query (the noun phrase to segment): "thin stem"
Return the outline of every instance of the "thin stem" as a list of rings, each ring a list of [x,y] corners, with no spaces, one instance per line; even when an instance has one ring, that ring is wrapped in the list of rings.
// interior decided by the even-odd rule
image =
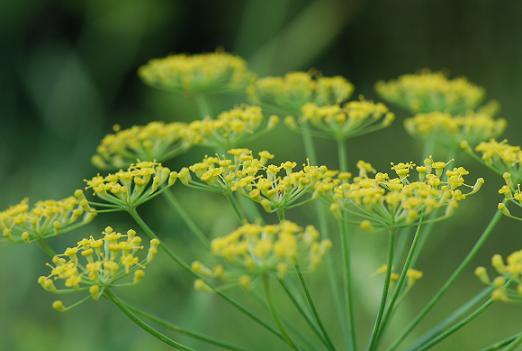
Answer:
[[[424,318],[431,310],[440,299],[448,290],[465,269],[472,261],[487,240],[502,217],[501,212],[497,210],[484,231],[470,251],[456,270],[452,274],[442,287],[414,319],[397,340],[388,350],[389,351],[395,350],[406,338],[411,332]]]
[[[290,290],[282,279],[278,279],[281,286],[289,298],[300,313],[303,317],[312,330],[321,341],[326,347],[330,348],[328,342],[323,334],[318,328],[316,324],[312,320],[301,304]]]
[[[245,218],[240,209],[237,203],[235,198],[234,198],[233,194],[227,194],[226,197],[229,201],[233,208],[240,221],[243,222]]]
[[[515,351],[517,347],[521,345],[522,343],[522,335],[520,335],[511,343],[509,345],[505,350],[506,351]]]
[[[44,253],[51,257],[55,256],[56,254],[56,253],[48,244],[43,238],[41,238],[37,240],[37,243]]]
[[[206,96],[202,94],[199,94],[194,97],[200,114],[201,118],[211,118],[212,116],[211,110],[208,103]]]
[[[209,343],[231,351],[247,351],[247,349],[241,348],[213,338],[203,334],[184,328],[178,326],[170,322],[151,314],[131,305],[120,299],[119,301],[123,304],[129,309],[133,312],[147,319],[152,322],[172,331]]]
[[[351,254],[350,246],[351,242],[350,236],[345,219],[346,214],[343,212],[342,217],[339,221],[340,231],[340,236],[342,249],[343,269],[343,281],[345,300],[345,305],[347,320],[347,326],[350,338],[349,339],[350,350],[357,351],[357,345],[355,325],[353,294],[352,281]]]
[[[298,276],[300,282],[304,292],[305,292],[305,296],[308,304],[313,314],[316,321],[328,344],[327,346],[332,350],[335,350],[335,347],[323,324],[319,314],[314,303],[307,285],[302,273],[298,265],[296,263],[296,269]]]
[[[396,302],[406,282],[407,278],[407,273],[411,266],[412,260],[416,251],[419,240],[422,230],[422,217],[416,230],[410,249],[407,256],[400,276],[393,293],[391,297],[377,334],[375,344],[377,348],[381,337],[385,329],[393,311]],[[387,269],[391,270],[390,265]]]
[[[493,303],[493,301],[491,298],[478,308],[471,314],[444,332],[440,334],[436,337],[428,341],[424,344],[419,347],[414,348],[408,350],[410,351],[423,351],[428,349],[440,342],[454,333],[469,323],[479,315]]]
[[[166,190],[163,194],[169,204],[178,214],[192,233],[197,237],[204,246],[208,248],[210,245],[208,239],[203,232],[194,221],[183,207],[174,196],[170,190]]]
[[[263,284],[265,295],[271,314],[283,337],[287,344],[295,351],[299,351],[299,349],[290,337],[284,325],[280,319],[276,308],[273,302],[272,295],[270,290],[270,286],[269,277],[265,275],[263,278]]]
[[[511,336],[492,345],[481,349],[481,351],[496,351],[502,349],[507,346],[510,345],[521,338],[522,338],[522,333],[518,333],[518,334]]]
[[[168,345],[178,350],[189,351],[195,351],[195,349],[182,345],[184,344],[179,343],[165,335],[149,325],[144,321],[140,318],[114,295],[108,290],[105,291],[105,296],[112,302],[130,319],[138,326],[159,340]]]
[[[377,345],[376,343],[379,330],[381,326],[381,322],[383,317],[384,311],[388,297],[388,293],[390,285],[392,272],[392,268],[394,257],[394,253],[396,232],[390,230],[389,235],[388,260],[386,273],[384,285],[382,293],[380,305],[370,338],[368,349],[370,351],[374,350]]]
[[[339,168],[342,172],[346,172],[348,168],[347,163],[347,154],[345,140],[338,138],[337,141],[338,150]]]
[[[283,336],[276,330],[233,299],[222,292],[209,285],[211,290],[230,304],[258,324],[282,340]],[[179,265],[186,271],[193,276],[199,279],[204,279],[203,277],[191,270],[191,267],[173,252],[160,240],[160,247],[167,255],[170,258]],[[132,208],[128,210],[129,213],[146,234],[151,238],[158,238],[156,234],[152,230],[143,220],[136,210]]]

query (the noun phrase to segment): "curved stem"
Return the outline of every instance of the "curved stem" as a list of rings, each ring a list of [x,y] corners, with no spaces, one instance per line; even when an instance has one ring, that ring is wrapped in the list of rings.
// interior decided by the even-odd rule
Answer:
[[[394,258],[394,252],[396,232],[390,230],[389,235],[388,258],[385,280],[381,298],[380,306],[378,312],[373,328],[368,347],[368,350],[371,351],[375,349],[377,345],[376,343],[379,330],[381,326],[381,322],[383,317],[384,309],[386,305],[388,297],[388,293],[391,281],[392,269]]]
[[[349,233],[345,219],[345,213],[343,213],[342,217],[339,221],[340,231],[340,237],[342,249],[343,269],[343,280],[345,300],[345,305],[347,321],[347,326],[349,334],[349,340],[350,350],[357,351],[357,345],[355,325],[353,294],[352,279],[350,240]]]
[[[119,301],[123,304],[129,309],[133,312],[147,319],[152,322],[172,331],[209,343],[231,351],[247,351],[247,349],[241,348],[213,338],[203,334],[184,328],[178,326],[170,322],[135,307],[124,301],[120,299]]]
[[[318,328],[316,324],[312,320],[311,318],[301,305],[297,299],[282,279],[278,279],[281,286],[289,298],[300,313],[303,317],[312,330],[325,346],[329,348],[328,342],[325,337]]]
[[[443,296],[474,258],[487,240],[502,217],[501,212],[497,210],[484,231],[466,257],[441,288],[415,318],[396,341],[392,345],[388,350],[389,351],[395,350],[406,338],[410,333],[424,318],[431,310],[439,300]]]
[[[44,253],[51,257],[55,256],[56,254],[56,253],[48,244],[43,238],[41,238],[37,240],[37,243]]]
[[[282,340],[283,336],[273,328],[236,301],[219,290],[209,285],[210,289],[219,296],[238,310],[258,324]],[[190,266],[173,252],[160,240],[160,247],[174,262],[182,267],[186,271],[193,276],[199,279],[203,279],[205,278],[193,272]],[[129,213],[146,234],[151,238],[158,238],[156,234],[152,230],[143,220],[136,210],[132,208],[128,210]]]
[[[171,192],[172,191],[168,190],[162,193],[169,204],[178,214],[192,233],[198,238],[203,245],[207,248],[210,246],[208,239],[203,232],[197,225],[183,207],[177,200]]]
[[[414,348],[408,350],[410,351],[422,351],[426,350],[430,348],[451,335],[466,325],[474,319],[494,302],[491,298],[482,305],[474,311],[474,312],[464,319],[436,337],[428,341],[424,344],[419,347]]]
[[[511,336],[492,345],[481,349],[481,351],[495,351],[500,350],[509,345],[510,345],[521,338],[522,338],[522,333],[518,333],[518,334]]]
[[[243,222],[245,218],[244,217],[238,205],[236,200],[233,195],[234,194],[227,194],[224,196],[228,199],[240,221]]]
[[[270,290],[270,286],[269,277],[265,275],[263,278],[263,285],[266,299],[271,313],[273,318],[281,333],[286,343],[295,351],[299,351],[299,349],[290,337],[285,328],[284,325],[280,319],[276,308],[273,302],[272,295]]]
[[[504,350],[507,351],[515,351],[517,347],[521,345],[522,343],[522,335],[520,335],[509,344],[509,346]]]
[[[410,249],[407,256],[400,276],[393,293],[390,299],[390,301],[387,307],[377,334],[375,343],[376,347],[378,346],[380,339],[386,327],[390,317],[394,309],[395,304],[405,283],[406,283],[408,270],[411,268],[412,261],[418,246],[420,236],[422,229],[422,218],[421,218],[416,230]],[[388,269],[392,269],[389,266]]]
[[[182,345],[184,344],[179,343],[165,335],[149,325],[140,318],[131,310],[115,296],[107,289],[105,292],[105,296],[112,302],[130,319],[138,326],[144,330],[148,333],[164,343],[178,350],[189,351],[195,351],[195,349]]]
[[[306,297],[307,302],[313,314],[316,321],[328,344],[327,346],[332,350],[335,350],[335,347],[323,324],[319,314],[316,308],[305,280],[301,271],[298,265],[296,263],[296,268],[298,276],[300,282]]]

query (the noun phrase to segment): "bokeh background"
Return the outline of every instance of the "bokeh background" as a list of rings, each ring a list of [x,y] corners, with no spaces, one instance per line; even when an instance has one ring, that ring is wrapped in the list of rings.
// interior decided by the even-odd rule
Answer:
[[[66,197],[97,171],[88,162],[99,140],[117,123],[125,127],[154,120],[192,120],[197,114],[193,101],[149,89],[136,77],[136,69],[149,59],[175,52],[197,53],[222,48],[246,57],[252,70],[260,75],[281,74],[290,70],[315,69],[327,75],[340,74],[354,82],[357,94],[378,100],[373,88],[375,81],[426,68],[446,71],[453,75],[462,75],[487,88],[488,97],[498,100],[509,123],[505,136],[517,145],[522,137],[521,101],[522,95],[522,5],[521,1],[449,0],[418,1],[266,0],[235,1],[125,0],[54,1],[46,0],[7,0],[0,3],[0,209],[29,196],[32,200]],[[36,284],[36,278],[45,271],[45,257],[34,247],[19,246],[0,249],[0,350],[40,351],[91,350],[117,351],[166,350],[165,346],[137,329],[108,302],[88,303],[63,315],[49,308],[53,298]],[[214,297],[192,293],[190,279],[163,259],[151,269],[144,284],[120,293],[131,301],[172,320],[212,334],[239,340],[257,349],[279,349],[283,347]],[[425,274],[404,306],[391,331],[396,333],[446,279],[480,233],[494,211],[499,198],[496,192],[500,182],[492,173],[459,155],[458,159],[488,181],[483,192],[471,200],[448,222],[437,226],[418,266]],[[357,159],[365,159],[384,169],[392,161],[419,160],[422,147],[401,128],[405,111],[394,109],[400,118],[391,128],[349,142],[349,160],[352,167]],[[474,350],[522,329],[521,306],[495,305],[478,319],[435,349],[440,350]],[[384,236],[360,234],[356,238],[356,286],[360,322],[368,325],[376,307],[380,279],[371,274],[384,260]],[[179,189],[179,195],[187,208],[210,234],[222,234],[237,224],[222,199]],[[144,209],[150,224],[178,250],[189,257],[193,241],[180,221],[160,198]],[[482,289],[469,270],[417,332],[421,332]],[[522,247],[521,226],[504,219],[476,262],[486,264],[493,253],[506,253]],[[276,132],[257,141],[253,147],[270,149],[282,159],[305,160],[299,139],[288,143],[288,133],[282,125]],[[102,216],[91,227],[52,242],[56,249],[108,224],[123,228],[133,225],[124,215]],[[314,294],[321,302],[323,313],[328,314],[332,306],[320,278],[309,277],[314,284]],[[196,149],[170,164],[174,170],[198,158],[208,151]],[[334,146],[323,142],[320,154],[324,163],[336,168]],[[215,112],[229,107],[237,101],[219,96],[210,101]],[[289,215],[296,221],[313,218],[310,207]],[[213,348],[196,344],[202,351]]]

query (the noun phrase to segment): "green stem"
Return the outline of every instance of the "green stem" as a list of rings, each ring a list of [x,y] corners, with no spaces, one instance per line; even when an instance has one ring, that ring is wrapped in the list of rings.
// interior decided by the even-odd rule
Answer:
[[[339,323],[342,327],[342,331],[346,344],[350,344],[350,333],[348,324],[345,322],[341,297],[339,291],[339,287],[337,273],[337,269],[332,254],[328,254],[326,260],[329,283],[336,309]],[[315,148],[309,125],[306,122],[301,124],[301,129],[303,144],[305,149],[305,153],[308,158],[311,165],[317,165],[317,160]],[[330,239],[330,235],[328,227],[327,215],[326,210],[322,204],[318,200],[314,203],[320,231],[327,239]]]
[[[522,333],[518,333],[518,334],[511,336],[492,345],[488,347],[481,349],[481,351],[496,351],[504,348],[511,345],[522,338]]]
[[[395,304],[406,282],[407,278],[407,273],[411,266],[412,260],[418,246],[420,236],[422,229],[422,217],[418,225],[409,251],[407,256],[400,276],[393,293],[391,297],[385,313],[383,317],[382,322],[377,333],[375,344],[376,348],[377,347],[386,327],[392,313],[394,309]],[[387,269],[391,269],[390,267]]]
[[[447,291],[472,261],[487,240],[502,217],[501,211],[496,211],[485,230],[484,231],[463,261],[453,273],[441,288],[415,318],[396,341],[392,345],[388,350],[389,351],[395,350],[406,338],[410,333],[424,318],[431,310],[439,300]]]
[[[489,299],[489,300],[479,307],[474,312],[464,319],[436,337],[428,341],[424,344],[419,347],[409,349],[409,351],[422,351],[427,350],[451,335],[469,323],[479,315],[493,303],[493,299]]]
[[[385,280],[381,298],[380,306],[378,312],[373,328],[370,338],[368,349],[369,351],[373,351],[376,347],[378,333],[381,327],[381,323],[383,316],[388,297],[388,293],[390,285],[392,272],[392,268],[394,260],[394,253],[396,232],[391,230],[390,229],[389,236],[388,259]]]
[[[238,310],[258,324],[279,338],[283,339],[282,335],[269,325],[233,299],[222,292],[209,285],[210,289],[219,296]],[[193,276],[199,279],[203,279],[203,277],[192,271],[191,267],[173,252],[160,240],[160,247],[167,255],[170,258],[179,265],[186,271]],[[128,212],[144,232],[151,238],[158,238],[156,234],[152,230],[143,220],[136,210],[132,208],[127,211]]]
[[[299,351],[299,349],[290,337],[285,328],[281,320],[273,302],[272,295],[270,290],[270,286],[269,277],[265,275],[263,278],[263,285],[265,294],[270,311],[275,322],[279,329],[281,334],[288,345],[295,351]]]
[[[208,239],[203,232],[197,225],[187,212],[174,196],[170,190],[168,190],[163,192],[163,194],[169,204],[178,214],[192,233],[198,238],[203,245],[207,248],[210,246]]]
[[[137,325],[148,333],[164,343],[178,350],[189,351],[195,351],[195,349],[182,345],[184,344],[179,343],[165,335],[149,325],[144,321],[140,318],[130,309],[115,296],[107,289],[105,292],[105,296],[112,302],[131,320]]]
[[[318,328],[317,326],[312,320],[301,304],[287,286],[282,279],[278,279],[281,286],[289,298],[300,313],[303,317],[309,326],[316,335],[326,347],[330,348],[328,342],[322,332]]]
[[[234,198],[233,194],[227,194],[226,197],[228,199],[240,221],[243,222],[245,218],[240,209],[235,198]]]
[[[206,118],[211,118],[212,116],[211,110],[208,103],[206,96],[202,94],[201,94],[194,96],[201,118],[205,119]]]
[[[514,339],[512,343],[510,343],[508,347],[504,350],[507,351],[515,351],[517,347],[521,345],[522,343],[522,335],[521,335]]]
[[[351,261],[351,252],[350,248],[351,242],[350,236],[344,212],[339,222],[340,230],[340,237],[342,249],[343,269],[343,280],[345,300],[345,305],[347,321],[347,327],[349,335],[349,340],[350,350],[354,351],[357,350],[357,345],[355,325],[355,315],[354,310],[355,306],[353,300],[352,274]]]
[[[125,302],[120,299],[120,303],[124,304],[125,306],[133,312],[145,318],[154,323],[172,331],[209,343],[231,351],[247,351],[247,349],[241,348],[213,338],[206,335],[189,330],[178,326],[170,322],[149,313],[135,307]]]
[[[339,167],[340,171],[345,172],[346,172],[348,168],[347,161],[347,154],[345,140],[344,140],[340,138],[338,139],[337,140],[338,151]]]
[[[305,292],[305,296],[308,304],[313,314],[316,321],[328,344],[327,347],[332,350],[335,350],[335,347],[331,339],[326,330],[315,305],[302,273],[298,265],[296,263],[296,269],[298,276],[300,282],[304,292]]]
[[[51,257],[55,256],[56,254],[56,253],[48,244],[43,238],[41,238],[37,240],[37,242],[39,246],[44,252],[46,254]]]

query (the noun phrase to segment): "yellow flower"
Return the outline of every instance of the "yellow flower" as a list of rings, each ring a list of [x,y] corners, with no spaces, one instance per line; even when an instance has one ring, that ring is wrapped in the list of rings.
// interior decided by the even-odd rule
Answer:
[[[494,138],[502,134],[506,127],[506,120],[501,118],[497,119],[485,114],[471,114],[454,117],[448,113],[438,112],[431,112],[433,113],[420,114],[405,120],[405,128],[410,135],[424,139],[433,139],[443,144],[455,145],[459,145],[460,142],[465,141],[471,145],[475,145],[480,142]]]
[[[86,180],[87,188],[92,190],[96,196],[108,203],[105,207],[109,209],[122,210],[126,210],[134,208],[151,199],[174,184],[177,178],[177,173],[171,171],[167,168],[156,162],[139,162],[132,165],[126,170],[121,170],[115,173],[104,176],[98,175],[89,180]]]
[[[37,240],[56,236],[76,229],[88,223],[93,220],[96,214],[94,210],[89,205],[82,191],[77,189],[74,195],[61,200],[48,200],[36,202],[31,208],[27,198],[3,211],[0,212],[0,231],[4,241],[15,243],[24,242],[31,242]]]
[[[303,228],[290,221],[283,221],[278,224],[270,225],[245,224],[227,235],[214,239],[211,244],[212,253],[223,260],[224,270],[221,264],[212,269],[198,262],[193,263],[192,269],[206,278],[222,281],[234,282],[248,289],[257,277],[268,274],[273,274],[282,279],[295,270],[296,263],[300,265],[307,271],[313,271],[320,265],[324,256],[331,247],[331,242],[327,240],[321,240],[319,232],[312,226]],[[215,275],[216,270],[221,272],[219,276]]]
[[[343,104],[320,106],[310,102],[302,107],[302,121],[310,123],[316,130],[336,139],[345,139],[364,134],[384,128],[390,125],[393,121],[395,117],[393,113],[389,112],[386,106],[380,103],[374,103],[360,99],[359,101],[353,101]]]
[[[220,113],[216,119],[208,119],[193,121],[188,127],[191,133],[193,143],[199,144],[213,148],[217,150],[235,147],[252,139],[259,136],[275,127],[279,121],[278,116],[272,116],[268,118],[264,116],[260,107],[254,106],[242,106]]]
[[[484,94],[484,89],[469,82],[464,78],[449,79],[445,74],[438,72],[423,71],[416,74],[409,74],[401,76],[395,80],[387,82],[380,81],[376,85],[376,89],[379,95],[388,101],[404,108],[414,113],[445,112],[457,115],[467,113],[474,110],[479,105],[483,98]]]
[[[99,239],[91,237],[80,240],[76,246],[66,249],[63,254],[55,255],[52,259],[52,263],[47,264],[51,270],[49,275],[39,277],[38,282],[46,291],[62,294],[66,293],[87,292],[92,299],[97,300],[102,296],[105,289],[137,283],[143,278],[145,268],[155,257],[158,251],[159,242],[156,238],[151,240],[147,254],[143,255],[144,249],[141,239],[133,229],[129,230],[124,234],[114,231],[110,226],[103,231],[103,237]],[[60,311],[65,311],[76,305],[66,308],[62,304],[54,302],[53,308]]]
[[[397,178],[385,173],[377,173],[367,162],[359,162],[360,173],[358,177],[353,178],[340,176],[327,178],[316,185],[316,192],[328,200],[331,204],[331,208],[338,216],[343,209],[354,218],[362,220],[364,227],[387,229],[415,225],[422,219],[426,222],[439,221],[451,216],[461,201],[478,191],[484,182],[482,178],[478,179],[474,186],[466,185],[464,178],[470,173],[462,167],[449,168],[446,162],[435,162],[429,157],[422,166],[415,167],[413,163],[400,163],[392,166]],[[444,210],[440,216],[428,220],[428,216],[436,210]],[[417,172],[416,180],[411,173],[412,168]],[[468,193],[462,190],[469,188]]]
[[[191,131],[186,124],[177,122],[172,123],[152,122],[143,126],[134,126],[128,129],[118,130],[114,133],[105,136],[97,148],[97,152],[92,158],[92,163],[97,167],[101,169],[118,169],[139,161],[156,161],[160,162],[168,160],[188,150],[192,144],[193,137]]]
[[[252,74],[248,71],[247,66],[245,61],[239,57],[223,52],[208,53],[192,55],[178,54],[159,59],[153,59],[139,69],[139,74],[146,83],[152,86],[162,89],[190,94],[201,94],[239,90],[244,89],[252,78]]]
[[[500,175],[504,175],[506,172],[509,173],[514,183],[522,182],[522,151],[520,146],[515,146],[508,144],[507,140],[499,142],[492,140],[478,144],[475,148],[475,150],[478,154],[478,156],[474,153],[468,143],[460,143],[463,149]]]
[[[414,286],[417,281],[423,277],[423,272],[412,268],[409,268],[406,272],[406,285],[408,289]],[[397,283],[400,278],[400,274],[394,271],[392,266],[392,271],[390,277],[391,283]],[[388,272],[388,264],[384,264],[378,268],[375,274],[384,274]]]
[[[491,264],[498,275],[491,280],[485,267],[476,267],[475,274],[483,284],[490,286],[494,289],[492,293],[492,298],[494,301],[507,302],[522,302],[522,249],[509,254],[505,259],[500,255],[497,254],[492,257]]]
[[[352,84],[342,77],[338,76],[332,77],[321,77],[305,72],[291,72],[282,77],[269,77],[258,79],[248,90],[251,99],[256,103],[260,104],[267,109],[271,109],[276,113],[296,115],[300,113],[302,107],[307,103],[314,103],[321,106],[340,103],[350,97],[354,89]]]

